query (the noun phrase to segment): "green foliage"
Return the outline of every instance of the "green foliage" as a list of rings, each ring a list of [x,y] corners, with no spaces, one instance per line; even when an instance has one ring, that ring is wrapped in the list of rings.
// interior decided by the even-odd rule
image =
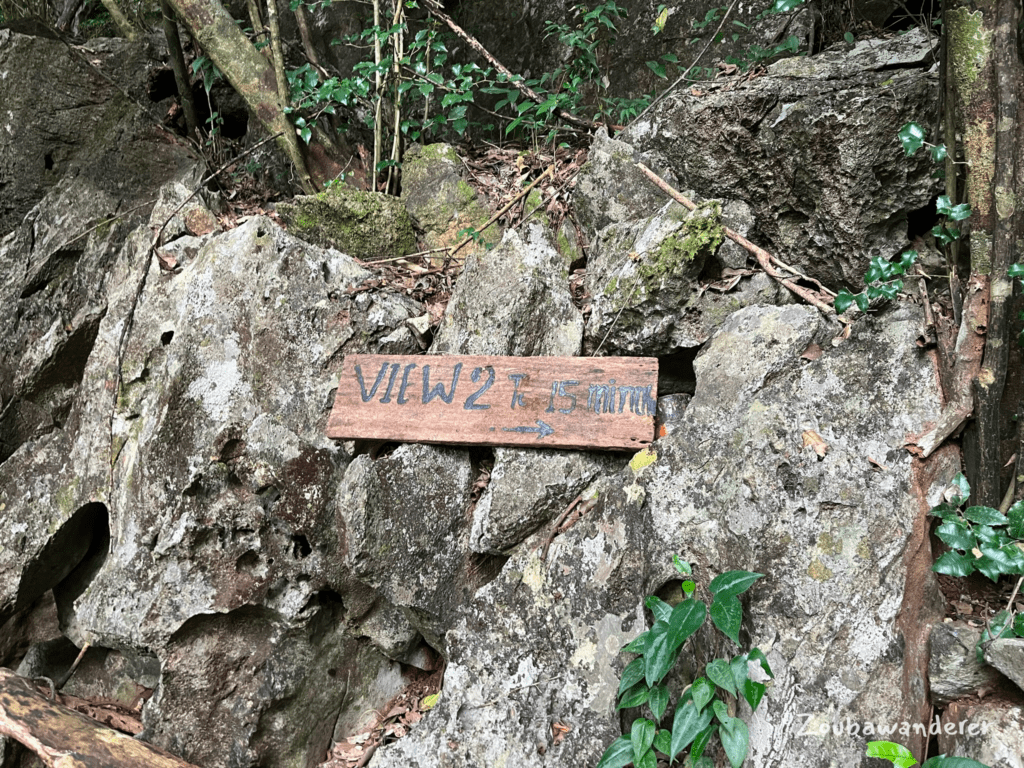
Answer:
[[[892,762],[895,768],[910,768],[918,764],[911,752],[907,748],[895,743],[886,741],[872,741],[867,744],[866,756],[879,758]],[[983,764],[970,758],[952,757],[940,755],[928,759],[922,764],[922,768],[989,768]]]
[[[935,531],[936,536],[950,547],[950,551],[942,555],[933,566],[933,570],[946,575],[964,577],[978,570],[994,582],[1003,575],[1024,575],[1024,554],[1017,543],[1024,539],[1024,501],[1016,502],[1005,515],[995,508],[983,506],[965,506],[970,494],[970,487],[962,473],[958,473],[946,495],[947,500],[932,508],[929,514],[940,518],[941,522]]]
[[[1012,279],[1019,279],[1024,286],[1024,263],[1015,263],[1009,267],[1008,275]],[[1024,348],[1024,329],[1018,336],[1018,344]],[[1024,320],[1024,311],[1020,311],[1018,317],[1020,320]]]
[[[676,702],[671,729],[659,728],[659,723],[669,709],[670,693],[663,681],[675,663],[684,645],[703,624],[709,614],[715,626],[737,644],[743,609],[737,597],[751,587],[763,575],[744,571],[729,571],[714,578],[708,586],[713,598],[709,606],[693,597],[696,585],[688,578],[683,583],[684,599],[673,607],[655,596],[648,597],[645,604],[655,617],[653,626],[624,647],[624,651],[639,654],[624,669],[618,692],[619,709],[647,706],[653,719],[641,717],[634,720],[629,733],[615,740],[604,753],[597,768],[621,768],[631,763],[637,768],[656,767],[658,753],[667,757],[670,765],[689,747],[689,766],[708,765],[703,753],[712,737],[717,734],[732,768],[739,768],[748,753],[749,735],[746,723],[729,713],[741,697],[755,711],[767,686],[748,677],[748,664],[755,661],[769,677],[773,675],[765,655],[757,648],[730,658],[718,658],[706,665],[703,673],[686,688]],[[691,566],[675,555],[672,561],[681,575],[688,577],[692,574]]]
[[[899,277],[905,274],[919,256],[915,250],[906,250],[897,261],[891,262],[881,257],[877,256],[872,259],[864,278],[866,289],[854,295],[845,288],[837,294],[834,304],[837,313],[842,315],[854,302],[862,312],[866,312],[871,301],[882,297],[892,301],[903,287],[903,282]]]

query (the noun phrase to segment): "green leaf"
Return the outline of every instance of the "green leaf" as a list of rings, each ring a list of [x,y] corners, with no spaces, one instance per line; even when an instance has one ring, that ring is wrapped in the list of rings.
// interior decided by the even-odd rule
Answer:
[[[678,554],[673,554],[673,564],[679,573],[687,576],[692,575],[692,566],[686,561],[682,560]]]
[[[1014,278],[1020,278],[1024,279],[1024,263],[1015,263],[1009,267],[1008,273],[1009,277]]]
[[[646,654],[650,646],[651,638],[651,631],[649,630],[642,633],[636,638],[621,649],[627,652],[642,654]]]
[[[803,3],[805,0],[775,0],[769,11],[771,13],[785,13],[791,11]]]
[[[966,478],[962,473],[958,473],[951,482],[951,488],[954,494],[952,498],[949,498],[949,503],[955,506],[961,506],[970,496],[971,488]]]
[[[917,763],[909,749],[901,745],[886,741],[873,741],[867,743],[867,747],[866,756],[879,758],[887,760],[893,763],[896,768],[910,768]]]
[[[729,725],[723,724],[719,734],[724,750],[732,768],[740,768],[747,755],[749,743],[749,733],[747,725],[738,718],[728,718]]]
[[[679,753],[693,742],[710,724],[713,716],[710,708],[701,712],[690,701],[676,709],[673,721],[671,744],[670,750],[666,753],[669,757],[671,762]]]
[[[911,122],[904,125],[899,131],[897,135],[905,151],[906,156],[911,156],[924,145],[925,130],[918,124]]]
[[[854,299],[859,309],[863,312],[867,312],[869,307],[869,301],[867,296],[862,292],[855,295]]]
[[[655,723],[645,718],[637,718],[632,724],[630,733],[633,755],[633,763],[638,764],[640,760],[650,749],[653,743],[656,730]]]
[[[998,561],[991,558],[983,554],[983,556],[974,560],[974,565],[976,569],[992,581],[997,582],[1001,576],[1007,573]]]
[[[640,759],[639,761],[634,762],[635,768],[657,768],[657,758],[653,749],[649,749]]]
[[[647,702],[650,692],[650,687],[642,680],[625,691],[619,704],[615,709],[626,709],[640,706]]]
[[[770,678],[774,678],[774,675],[770,667],[767,659],[764,653],[760,649],[755,647],[749,651],[747,659],[759,661],[762,669]]]
[[[311,138],[311,134],[312,132],[310,127],[307,126],[300,129],[299,134],[305,144],[309,145]]]
[[[663,754],[667,755],[671,747],[671,732],[667,729],[660,729],[656,735],[653,744],[654,749]]]
[[[767,686],[761,683],[748,679],[743,682],[742,690],[743,696],[751,708],[752,711],[756,711],[757,707],[762,699]]]
[[[949,218],[955,221],[960,221],[969,218],[972,214],[972,208],[967,204],[958,204],[951,209],[947,214]]]
[[[646,66],[652,70],[656,76],[663,79],[667,79],[667,72],[664,64],[656,61],[646,61]]]
[[[667,623],[657,622],[651,631],[652,638],[649,649],[644,655],[645,665],[645,677],[649,686],[653,686],[660,682],[671,667],[675,660],[679,646],[673,643],[673,633]]]
[[[667,707],[669,696],[669,692],[666,686],[660,684],[651,688],[648,700],[648,704],[656,721],[660,721]]]
[[[684,580],[681,585],[681,589],[684,594],[687,598],[691,597],[694,593],[696,589],[696,583],[690,580]]]
[[[729,596],[742,594],[758,579],[764,575],[740,570],[733,570],[722,574],[712,580],[709,586],[709,591],[717,597],[722,598]]]
[[[937,559],[932,568],[934,572],[957,577],[964,577],[975,571],[975,561],[973,557],[966,556],[953,551],[945,553]]]
[[[623,672],[617,696],[621,696],[625,691],[644,679],[644,664],[643,657],[640,656],[628,664]]]
[[[928,514],[945,519],[952,518],[959,520],[958,508],[944,502],[937,505],[930,510]]]
[[[843,314],[854,302],[854,296],[846,289],[840,290],[835,299],[834,304],[835,310],[837,314]]]
[[[854,44],[855,38],[852,32],[847,31],[844,35],[844,40],[850,44]]]
[[[632,744],[630,738],[624,735],[612,742],[602,756],[596,768],[623,768],[631,762],[633,757]]]
[[[700,758],[712,737],[718,729],[718,724],[711,724],[694,739],[690,754],[691,759],[695,760]],[[707,710],[709,716],[712,710]]]
[[[647,598],[645,602],[646,607],[651,610],[657,621],[668,622],[673,610],[672,607],[656,596],[651,595]]]
[[[738,692],[742,692],[744,683],[749,679],[746,654],[741,654],[734,657],[730,662],[730,668],[734,684]]]
[[[1024,499],[1012,505],[1007,512],[1007,517],[1009,522],[1007,530],[1008,535],[1015,539],[1024,539]]]
[[[1013,633],[1018,637],[1024,637],[1024,614],[1016,614],[1013,619],[1012,628]]]
[[[958,518],[952,518],[944,521],[935,531],[937,537],[951,548],[968,551],[976,546],[977,540],[967,525]]]
[[[944,755],[929,758],[920,768],[989,768],[984,764],[969,758],[957,757],[947,757]]]
[[[1007,518],[999,511],[990,507],[982,506],[971,506],[966,509],[963,514],[965,519],[979,524],[992,526],[999,525],[1003,525],[1008,522]]]
[[[1013,614],[1004,608],[995,614],[990,621],[989,631],[992,638],[994,639],[1006,636],[1006,634],[1012,627]]]
[[[701,677],[693,682],[690,689],[694,705],[698,711],[702,711],[706,705],[710,702],[714,695],[715,691],[715,686],[705,677]]]
[[[710,615],[715,626],[738,645],[739,641],[739,632],[742,622],[742,607],[737,597],[733,596],[722,598],[716,597],[710,607]]]
[[[729,662],[722,658],[717,658],[705,667],[706,676],[719,687],[728,692],[735,697],[736,694],[735,685],[733,680]]]
[[[673,650],[678,650],[683,644],[704,622],[706,614],[706,608],[703,602],[698,601],[692,598],[688,598],[677,605],[673,610],[668,623],[673,646]]]
[[[945,145],[937,145],[929,148],[931,159],[936,162],[940,162],[946,159],[948,153]]]

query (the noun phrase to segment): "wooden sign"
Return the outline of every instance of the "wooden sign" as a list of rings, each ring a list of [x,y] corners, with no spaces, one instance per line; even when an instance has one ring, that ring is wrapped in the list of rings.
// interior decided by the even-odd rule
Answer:
[[[330,438],[391,440],[413,442],[571,448],[639,449],[653,440],[656,407],[658,361],[654,358],[593,357],[589,358],[541,357],[348,355],[343,363],[335,403],[328,421],[327,434]]]

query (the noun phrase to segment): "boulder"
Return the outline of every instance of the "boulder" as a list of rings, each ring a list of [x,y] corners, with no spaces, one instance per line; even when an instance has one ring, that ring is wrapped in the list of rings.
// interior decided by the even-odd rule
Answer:
[[[1020,707],[1006,702],[977,702],[966,701],[953,703],[942,715],[938,740],[939,752],[950,757],[967,757],[992,768],[1024,768],[1024,714]]]
[[[408,211],[400,199],[379,192],[355,190],[340,184],[318,194],[297,196],[292,202],[277,204],[277,210],[294,234],[311,243],[327,248],[333,248],[366,262],[403,256],[416,251],[416,241]]]
[[[925,152],[906,158],[895,135],[910,120],[931,127],[936,121],[938,74],[931,67],[935,38],[918,29],[890,40],[861,41],[850,56],[845,43],[816,57],[786,59],[771,66],[767,75],[742,83],[706,83],[697,88],[676,90],[620,137],[637,154],[651,157],[651,169],[676,176],[679,189],[692,188],[701,196],[744,201],[754,212],[760,244],[787,262],[835,288],[860,285],[871,257],[890,258],[908,246],[908,216],[929,205],[940,189],[933,175],[935,167]]]
[[[944,706],[955,700],[972,696],[985,689],[990,689],[997,685],[999,680],[998,671],[993,667],[978,661],[976,652],[982,631],[963,622],[943,622],[932,629],[930,636],[928,673],[931,699],[936,706]]]

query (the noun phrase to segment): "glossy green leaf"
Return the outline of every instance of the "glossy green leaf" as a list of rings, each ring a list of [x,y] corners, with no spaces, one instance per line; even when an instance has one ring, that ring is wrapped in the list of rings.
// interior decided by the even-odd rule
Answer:
[[[668,622],[673,610],[672,607],[656,596],[652,595],[645,600],[645,606],[652,611],[656,620],[659,621]]]
[[[976,538],[966,524],[958,518],[949,518],[935,529],[936,536],[953,549],[968,551],[976,546]]]
[[[947,492],[947,498],[950,504],[957,506],[962,505],[970,496],[971,489],[966,477],[961,473],[957,473],[951,482],[950,488]],[[949,495],[951,491],[952,495]]]
[[[749,733],[747,725],[740,718],[728,718],[728,724],[723,723],[718,735],[732,768],[740,768],[747,755],[749,743]]]
[[[717,658],[705,667],[705,672],[708,678],[717,686],[735,696],[736,692],[729,663],[725,659]]]
[[[1024,279],[1024,263],[1015,263],[1009,267],[1008,273],[1009,277],[1014,278],[1019,278]]]
[[[737,597],[733,596],[722,598],[716,597],[710,607],[711,618],[716,627],[735,643],[739,645],[739,632],[742,622],[742,607]]]
[[[690,598],[676,605],[668,622],[673,650],[677,651],[689,637],[701,627],[706,617],[706,607],[703,602]]]
[[[930,758],[923,763],[921,768],[989,768],[984,764],[969,758],[957,757],[948,757],[944,755],[934,757]]]
[[[622,768],[632,762],[633,756],[631,739],[624,735],[615,740],[605,751],[596,767],[597,768]]]
[[[755,647],[748,652],[748,659],[760,662],[761,668],[769,677],[774,678],[774,675],[770,667],[767,659],[764,653],[760,649]]]
[[[924,143],[925,131],[918,123],[911,122],[904,125],[897,134],[900,142],[907,156],[911,156],[922,147]]]
[[[707,746],[710,740],[718,730],[719,725],[712,723],[694,739],[690,753],[690,757],[695,760],[700,758]],[[707,710],[709,716],[711,711]]]
[[[774,0],[773,4],[770,9],[770,13],[785,13],[791,11],[801,5],[806,0]]]
[[[646,61],[646,66],[651,69],[654,74],[660,78],[667,79],[668,76],[666,70],[665,65],[656,61]]]
[[[667,707],[669,699],[669,691],[665,685],[660,684],[651,688],[647,704],[648,704],[656,721],[660,721]]]
[[[861,293],[854,295],[854,299],[859,309],[863,312],[867,312],[869,307],[869,301],[866,295],[862,291]]]
[[[847,31],[844,35],[844,39],[847,43],[852,44],[855,42],[855,38],[852,32]]]
[[[963,514],[964,518],[972,522],[990,526],[1006,524],[1008,521],[1005,515],[993,508],[984,506],[972,506],[965,509]]]
[[[645,718],[637,718],[633,723],[631,727],[630,734],[634,763],[638,763],[641,758],[649,751],[653,743],[656,731],[656,726],[654,722]]]
[[[932,570],[939,573],[951,576],[964,577],[975,571],[974,558],[960,554],[954,551],[950,551],[943,554],[934,564]]]
[[[837,314],[844,314],[854,302],[854,296],[846,289],[842,289],[837,293],[834,303],[834,307]]]
[[[640,706],[647,702],[651,688],[642,680],[625,691],[619,704],[616,709],[626,709]]]
[[[730,662],[730,669],[734,683],[738,692],[742,692],[744,683],[749,679],[748,671],[747,658],[746,654],[741,654],[734,657]]]
[[[692,683],[690,690],[693,702],[698,712],[703,710],[706,705],[710,702],[714,695],[716,690],[714,684],[705,677],[700,677]]]
[[[743,696],[751,708],[755,712],[759,704],[762,699],[767,686],[761,683],[748,679],[743,682],[742,690]]]
[[[651,631],[651,640],[650,647],[644,655],[645,667],[645,678],[649,686],[653,686],[662,680],[674,662],[679,648],[673,644],[673,635],[668,624],[661,622],[657,622]]]
[[[1024,539],[1024,499],[1012,505],[1007,512],[1008,525],[1007,530],[1008,535],[1015,539],[1021,540]]]
[[[710,725],[713,715],[710,709],[699,712],[692,701],[676,708],[673,723],[672,731],[671,748],[667,753],[671,760],[694,741]]]
[[[628,644],[621,650],[633,653],[644,654],[646,653],[649,647],[651,639],[651,631],[649,630],[644,632]]]
[[[681,589],[685,596],[687,598],[691,597],[694,593],[696,589],[696,583],[690,580],[684,580],[681,585]]]
[[[952,207],[947,215],[952,221],[960,221],[969,218],[972,214],[972,208],[967,204],[959,204]]]
[[[993,582],[997,582],[1001,576],[1008,572],[1003,569],[1001,562],[983,554],[983,556],[974,560],[974,567]]]
[[[929,511],[929,515],[945,518],[953,517],[954,518],[959,519],[957,507],[952,506],[946,503],[940,503]]]
[[[630,688],[640,681],[644,679],[644,661],[642,656],[635,659],[627,665],[623,672],[617,696],[621,696],[623,692]]]
[[[653,749],[649,749],[639,760],[634,762],[634,768],[657,768],[657,758]]]
[[[673,565],[680,574],[688,576],[692,574],[692,566],[686,561],[682,560],[678,554],[673,554]]]
[[[1019,613],[1014,615],[1011,627],[1014,634],[1018,637],[1024,637],[1024,614]]]
[[[654,749],[663,754],[668,755],[671,748],[671,739],[672,733],[667,729],[660,729],[656,735],[653,744]]]
[[[947,150],[945,145],[937,145],[929,148],[931,159],[935,162],[942,162],[947,156]]]
[[[867,747],[866,756],[879,758],[890,761],[898,768],[910,768],[918,762],[914,759],[910,750],[903,746],[892,742],[884,741],[873,741],[867,743]]]
[[[763,574],[755,573],[739,570],[732,570],[715,577],[709,585],[709,591],[714,595],[721,598],[741,594],[751,587],[757,579],[762,578]]]

